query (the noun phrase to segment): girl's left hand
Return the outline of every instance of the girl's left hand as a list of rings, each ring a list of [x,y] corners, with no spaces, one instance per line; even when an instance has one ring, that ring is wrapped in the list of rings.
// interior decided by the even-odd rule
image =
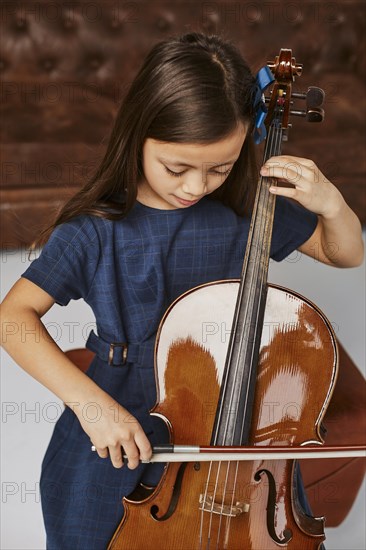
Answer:
[[[336,216],[343,201],[342,195],[338,190],[322,173],[312,160],[290,156],[281,155],[269,158],[260,171],[261,175],[268,177],[273,177],[278,178],[279,182],[284,181],[288,182],[294,186],[290,188],[277,186],[272,186],[268,189],[274,194],[294,199],[307,209],[319,215],[326,217],[331,217]]]

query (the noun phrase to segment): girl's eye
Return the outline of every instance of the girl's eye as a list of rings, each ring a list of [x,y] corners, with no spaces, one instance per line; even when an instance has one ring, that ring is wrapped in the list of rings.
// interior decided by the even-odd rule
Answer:
[[[231,166],[229,169],[224,172],[216,172],[214,173],[219,174],[223,176],[224,176],[228,175],[231,170]]]
[[[185,172],[175,172],[171,170],[165,166],[164,166],[167,172],[171,175],[175,177],[179,177]]]
[[[167,172],[171,175],[175,177],[179,177],[184,174],[184,171],[180,172],[175,172],[169,169],[168,167],[164,166]],[[231,170],[231,166],[229,169],[224,172],[214,171],[216,170],[211,171],[212,174],[224,176],[228,175]]]

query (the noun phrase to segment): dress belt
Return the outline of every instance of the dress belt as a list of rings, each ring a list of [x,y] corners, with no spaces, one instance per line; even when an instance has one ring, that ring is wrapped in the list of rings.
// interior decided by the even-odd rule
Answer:
[[[155,343],[155,338],[150,341],[139,343],[135,343],[119,342],[109,343],[96,334],[92,329],[84,346],[95,353],[96,353],[98,357],[112,366],[119,367],[126,365],[128,363],[147,364],[151,363],[151,367],[153,367],[153,354]]]

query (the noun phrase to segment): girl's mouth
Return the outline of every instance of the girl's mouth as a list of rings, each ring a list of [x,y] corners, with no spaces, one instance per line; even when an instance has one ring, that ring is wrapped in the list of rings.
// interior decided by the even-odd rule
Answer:
[[[175,196],[176,200],[181,204],[184,206],[191,206],[197,203],[200,199],[195,199],[197,200],[190,201],[183,199],[180,198]]]

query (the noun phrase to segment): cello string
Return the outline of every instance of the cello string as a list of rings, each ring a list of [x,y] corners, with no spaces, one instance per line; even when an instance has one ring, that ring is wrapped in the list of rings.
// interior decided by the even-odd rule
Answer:
[[[212,499],[210,514],[209,525],[208,536],[208,540],[211,541],[211,533],[214,514],[213,510],[216,498],[216,496],[218,484],[222,462],[223,461],[220,461],[215,464],[217,464],[217,468],[216,477]],[[222,515],[221,513],[220,516]]]
[[[225,540],[228,540],[230,533],[230,529],[235,495],[238,475],[239,461],[236,461],[236,465],[233,486],[231,493],[230,513],[226,521],[225,536]],[[222,510],[224,506],[230,469],[232,464],[231,462],[227,462],[227,468],[225,484],[223,491],[222,502]],[[260,265],[260,262],[256,261],[255,266],[254,274],[252,275],[250,284],[253,288],[253,279],[258,280],[258,273]],[[264,216],[259,219],[261,226],[260,234],[265,234],[264,228],[266,225],[266,220]],[[217,540],[217,549],[219,543],[221,531],[222,519],[222,514],[221,512]],[[270,148],[271,150],[273,143],[273,132],[271,132],[269,141],[268,139],[266,149]],[[238,379],[238,358],[234,372],[235,376],[233,378]],[[233,402],[233,396],[231,391],[230,404]],[[264,210],[268,209],[266,203],[262,200],[265,206]],[[260,184],[263,188],[263,180],[261,177]],[[258,248],[255,248],[256,256],[258,255]],[[258,319],[259,309],[258,307],[256,316]],[[225,433],[227,434],[228,425],[226,425]],[[243,339],[241,339],[240,345],[243,345]],[[238,414],[238,407],[236,413],[236,419]],[[263,278],[263,270],[262,268],[262,280]],[[268,191],[265,198],[269,195]],[[251,294],[253,297],[253,290]]]
[[[255,263],[250,285],[252,288],[250,295],[255,297],[256,293],[255,290],[259,288],[260,292],[263,287],[265,278],[267,273],[263,267],[261,261],[257,261],[260,247],[256,245],[256,252]],[[248,324],[250,328],[254,327],[255,334],[252,340],[256,341],[258,337],[258,323],[261,306],[261,300],[257,300],[257,303],[252,305],[252,316]],[[281,135],[277,128],[273,127],[266,151],[269,149],[269,157],[278,152]],[[268,204],[276,198],[269,192],[267,187],[268,183],[268,178],[264,178],[262,182],[262,188],[263,192],[262,203],[263,211],[268,213]],[[262,215],[259,221],[260,225],[260,235],[266,246],[270,246],[268,231],[269,217]],[[251,377],[251,372],[256,366],[253,361],[254,347],[252,345],[249,367],[250,370],[249,377]],[[245,428],[245,413],[242,418],[241,433],[241,439]],[[247,394],[245,398],[246,407],[247,407],[248,399],[249,386],[247,386]],[[249,328],[244,336],[248,339],[250,335]],[[266,255],[268,254],[269,250],[266,250]],[[253,292],[253,286],[257,286],[256,287]],[[252,298],[252,302],[255,300]]]
[[[265,269],[261,268],[261,277],[257,277],[261,266],[258,261],[259,247],[255,247],[255,257],[254,272],[252,272],[248,287],[252,289],[249,295],[253,296],[253,281],[258,281],[263,284],[264,273]],[[219,473],[221,466],[221,461],[216,476],[215,489],[211,504],[210,523],[208,538],[210,540],[212,525],[213,511],[217,490],[217,485],[219,477]],[[260,219],[260,235],[268,235],[268,220],[262,215]],[[227,488],[227,484],[231,463],[228,461],[227,466],[225,483],[223,491],[222,504],[222,508],[224,505]],[[273,144],[273,133],[277,138],[278,132],[272,131],[266,143],[266,150],[265,157],[268,158],[266,155],[268,149],[272,150]],[[231,512],[232,512],[234,498],[237,480],[238,466],[239,462],[237,460],[234,479],[234,486],[232,492],[232,500],[230,508]],[[262,208],[268,209],[269,196],[271,194],[267,191],[264,195],[265,200],[262,199]],[[238,356],[240,357],[240,352],[236,359],[236,365],[234,369],[234,380],[237,380],[239,363]],[[226,530],[227,536],[230,530],[231,518],[231,513],[228,517]],[[231,406],[233,402],[233,391],[235,387],[235,383],[231,389],[231,393],[229,401],[231,411]],[[218,545],[220,536],[222,519],[222,512],[220,518],[217,543]],[[228,420],[229,416],[226,415],[225,438],[227,437],[228,427]],[[263,186],[264,179],[261,177],[259,184],[261,186],[259,193],[263,193]],[[258,320],[260,305],[260,299],[257,304],[256,320]],[[222,415],[224,403],[222,401],[220,405],[220,415]],[[242,347],[244,339],[242,336],[240,343],[240,348]],[[242,333],[243,335],[251,329],[244,329]],[[237,407],[236,414],[236,420],[239,411]],[[258,322],[255,325],[255,330],[257,333],[257,328]],[[210,480],[211,471],[211,467],[208,478]],[[207,496],[207,483],[206,487],[205,496]],[[201,517],[201,532],[202,530],[202,515]],[[246,415],[245,414],[243,415],[243,423]],[[244,428],[244,422],[241,431],[242,432]],[[203,503],[203,509],[205,504],[205,499]],[[250,369],[252,369],[252,365],[250,365]],[[233,328],[236,330],[237,326]],[[258,217],[254,220],[257,221]]]
[[[224,444],[224,440],[227,438],[228,426],[228,416],[224,414],[225,400],[226,389],[229,381],[228,370],[224,379],[222,382],[222,399],[218,409],[218,421],[216,425],[216,431],[214,435],[214,443],[217,444],[218,435],[220,422],[222,422],[222,416],[226,420],[226,424],[224,428],[224,434],[220,436],[223,440],[218,443]],[[243,303],[243,284],[240,284],[238,294],[238,298],[233,318],[231,339],[229,343],[227,354],[228,359],[227,360],[229,365],[232,361],[232,358],[235,340],[234,335],[236,336],[239,322],[240,310],[239,305]],[[254,222],[259,200],[260,190],[262,183],[262,178],[259,178],[258,188],[254,205],[250,230],[248,238],[247,249],[249,242],[253,237]],[[243,281],[245,277],[248,278],[246,274],[247,268],[247,262],[244,261],[242,271],[241,281]],[[229,403],[233,403],[233,393],[235,386],[231,385],[231,394],[229,399]],[[231,366],[230,370],[234,375],[234,379],[236,379],[235,367]],[[268,140],[266,143],[266,149],[268,145]],[[238,347],[240,352],[240,344]],[[247,256],[247,251],[245,253]]]
[[[271,154],[268,156],[272,156],[273,149],[277,151],[278,141],[278,132],[271,132],[270,139],[268,143],[268,147],[271,151]],[[236,486],[238,473],[239,461],[237,461],[236,466],[235,476],[233,486],[231,502],[231,513],[234,505],[234,499],[236,490]],[[266,200],[262,200],[264,213],[268,211],[268,204],[273,197],[268,191],[265,194],[265,198]],[[260,219],[261,225],[260,234],[266,234],[265,229],[266,225],[268,225],[268,219],[265,219],[265,215]],[[229,515],[227,522],[227,537],[229,536],[231,523],[232,515]],[[257,261],[256,264],[258,267],[255,274],[256,275],[255,279],[259,278],[258,277],[258,272],[260,269],[260,262]],[[256,316],[256,320],[257,322],[259,315],[260,301],[258,301]],[[260,279],[260,283],[263,284],[263,279],[265,274],[264,269],[261,269],[262,276]],[[242,423],[242,428],[241,433],[243,433],[244,425],[244,419],[245,415],[243,415]],[[258,323],[256,322],[255,325],[256,329],[258,327]],[[262,179],[262,185],[264,188],[264,183]],[[238,410],[237,408],[236,414],[238,414]],[[274,133],[274,138],[272,137]]]
[[[231,493],[231,498],[230,511],[232,515],[234,502],[236,487],[238,471],[239,461],[237,461],[235,471],[233,487]],[[256,268],[251,277],[250,286],[253,287],[253,279],[257,279],[258,275],[258,269],[259,263],[257,260],[254,264]],[[235,374],[235,386],[237,383],[238,374],[239,368],[239,360],[240,354],[239,352],[236,362],[236,366],[234,370]],[[231,515],[227,518],[226,527],[226,538],[228,538],[230,533],[231,519]],[[249,331],[246,324],[243,328],[242,337],[240,343],[241,348],[245,340],[245,330]],[[266,149],[268,149],[268,143],[271,143],[273,139],[271,131],[269,141],[266,142]],[[263,178],[260,178],[260,187],[263,188]],[[238,412],[238,406],[235,413],[236,415],[236,420],[235,425],[237,422]],[[234,403],[233,402],[233,395],[230,396],[230,404]],[[258,253],[258,246],[254,249],[257,257]],[[226,486],[225,488],[225,493],[223,496],[223,501],[226,495]],[[232,436],[231,444],[235,443]],[[253,289],[249,295],[253,296]],[[263,225],[262,219],[260,219],[261,225]],[[262,194],[262,188],[259,193]],[[257,223],[258,218],[257,216],[256,221]],[[230,411],[231,413],[231,406]],[[227,427],[226,432],[227,434]],[[260,199],[259,202],[260,205]]]
[[[209,548],[211,540],[211,532],[214,512],[213,512],[218,484],[219,475],[221,467],[222,461],[214,462],[217,467],[216,478],[214,485],[214,491],[212,497],[211,507],[210,511],[209,524],[207,538],[207,543],[206,547]],[[202,548],[203,536],[203,527],[205,516],[204,517],[205,508],[205,504],[207,500],[208,489],[213,465],[213,462],[210,462],[206,485],[203,499],[201,513],[200,536],[200,545]]]
[[[263,237],[266,249],[264,253],[269,254],[270,241],[269,236],[269,224],[273,221],[272,208],[272,204],[275,200],[275,196],[271,195],[268,190],[269,179],[262,180],[262,191],[264,194],[264,199],[262,196],[262,206],[263,210],[260,222],[260,230],[259,235]],[[255,273],[252,278],[251,284],[253,287],[253,279],[259,281],[258,285],[260,296],[266,277],[266,270],[261,263],[256,256]],[[271,135],[271,139],[268,146],[270,150],[270,156],[272,156],[273,152],[277,153],[282,139],[281,132],[277,129]],[[226,533],[226,538],[228,541],[230,534],[230,530],[232,519],[232,514],[237,481],[239,462],[237,464],[232,492],[231,509],[231,513],[227,520]],[[255,339],[258,337],[257,334],[259,328],[258,323],[261,306],[261,300],[259,299],[256,304],[252,304],[256,306],[255,319]],[[253,346],[249,365],[251,370],[254,368],[253,362],[254,346]],[[242,418],[241,439],[244,431],[245,413]],[[250,321],[249,326],[252,326],[253,316]],[[267,212],[272,212],[269,218]],[[249,384],[246,391],[249,392]],[[236,414],[239,412],[237,407]],[[248,394],[245,399],[247,401]],[[236,417],[236,424],[238,419]]]
[[[275,126],[273,133],[273,139],[271,139],[269,147],[270,148],[270,152],[269,156],[273,156],[273,154],[279,154],[282,138],[281,127]],[[256,270],[257,288],[262,289],[265,282],[267,273],[265,269],[260,269],[261,264],[256,257],[257,270]],[[254,315],[251,319],[249,325],[255,327],[255,333],[254,342],[258,338],[258,322],[261,306],[261,302],[259,299],[256,305],[257,307]],[[268,217],[262,216],[263,223],[261,229],[261,234],[268,247],[270,247],[269,238],[268,240],[269,235],[268,226],[269,221]],[[263,203],[264,209],[267,213],[269,203],[274,203],[275,197],[267,189],[265,191]],[[249,364],[250,372],[257,366],[253,364],[254,345],[253,347],[252,345],[251,356]],[[245,413],[242,418],[241,433],[241,437],[245,428]],[[246,404],[248,401],[248,395],[249,387],[247,387]],[[269,178],[264,178],[264,185],[268,182]],[[260,270],[260,276],[257,275]],[[255,323],[253,323],[253,319],[255,319]]]
[[[226,521],[225,540],[228,540],[230,533],[230,529],[235,496],[238,473],[239,461],[237,461],[236,466],[233,486],[231,499],[230,514]],[[272,155],[273,149],[277,152],[279,149],[279,141],[281,137],[280,132],[276,131],[271,133],[271,138],[268,146],[271,151],[270,157]],[[252,276],[251,284],[253,287],[253,279],[255,280],[259,279],[261,285],[263,285],[263,280],[266,274],[264,268],[260,269],[262,263],[256,261],[255,277]],[[268,225],[269,221],[268,216],[261,216],[260,223],[260,235],[264,235],[265,239],[268,235]],[[269,208],[268,204],[276,198],[267,191],[264,194],[264,199],[262,200],[262,204],[264,212],[267,212]],[[260,300],[258,300],[257,305],[255,329],[257,334],[258,322],[260,307]],[[243,415],[241,433],[243,433],[245,415]],[[261,184],[264,188],[264,183],[262,179]],[[238,407],[236,410],[236,417],[238,414]],[[252,360],[249,367],[252,368]],[[265,241],[266,246],[270,245]],[[254,350],[252,347],[252,356]],[[272,138],[273,133],[275,138]],[[259,271],[259,277],[257,276]]]
[[[213,508],[217,491],[217,487],[219,468],[218,468],[215,485],[215,489],[213,498],[211,506],[211,512],[209,530],[208,537],[210,538],[211,535],[212,523]],[[227,482],[229,474],[231,462],[227,462],[227,467],[224,488],[222,494],[222,500],[221,505],[224,506],[226,494],[227,486]],[[219,543],[220,535],[221,531],[222,519],[222,511],[220,515],[218,534],[217,539],[217,546]],[[224,437],[227,438],[228,426],[228,419],[231,412],[231,406],[229,410],[229,415],[226,416],[226,424],[224,432]],[[230,405],[232,404],[233,400],[233,394],[234,386],[231,387],[231,393],[229,401]],[[237,379],[238,362],[234,369],[234,379]],[[222,415],[224,404],[223,400],[220,405],[220,415]],[[234,498],[234,492],[232,498]],[[221,468],[221,461],[220,466]],[[206,494],[207,496],[207,489]],[[232,503],[231,508],[232,510]]]
[[[214,440],[217,445],[217,438],[219,429],[219,425],[224,413],[223,410],[225,404],[224,399],[222,399],[218,409],[218,420],[216,424],[216,432],[214,436]],[[270,156],[267,154],[269,149],[272,149],[273,137],[273,124],[271,124],[268,138],[266,140],[264,157],[266,159]],[[257,196],[255,201],[252,218],[255,220],[258,207],[260,192],[263,182],[262,176],[259,181]],[[234,335],[236,334],[239,320],[239,309],[237,306],[234,311],[233,328]],[[234,344],[234,340],[232,337],[227,354],[228,360],[231,361],[231,357],[233,353]],[[242,303],[243,286],[241,283],[239,290],[238,303]],[[222,383],[223,386],[222,395],[225,395],[225,389],[228,383],[228,376],[226,376]],[[228,418],[226,415],[226,425],[224,429],[224,440],[227,435],[228,427]],[[245,278],[246,274],[245,272],[247,268],[246,263],[243,264],[242,280]],[[251,225],[250,238],[251,241],[254,226],[254,222],[251,220]],[[232,385],[231,390],[231,395],[229,401],[231,404],[233,401],[233,394],[234,388]],[[237,375],[234,371],[234,379],[238,378]],[[242,341],[239,346],[239,350],[241,350]],[[255,265],[259,264],[256,260]],[[243,316],[246,318],[247,314]],[[253,286],[252,282],[250,286]]]
[[[200,546],[202,549],[203,533],[203,526],[205,517],[204,512],[205,514],[205,510],[204,508],[207,497],[208,491],[209,482],[213,465],[213,462],[210,462],[209,465],[209,472],[208,472],[206,484],[204,493],[203,498],[201,513],[200,535]]]
[[[225,502],[226,489],[229,477],[229,473],[231,464],[230,460],[229,462],[226,462],[227,466],[226,470],[225,483],[222,494],[221,506],[222,506],[219,522],[218,532],[217,535],[217,539],[216,548],[218,548],[218,546],[220,539],[222,523],[223,515],[223,509]]]
[[[229,399],[229,415],[226,416],[226,423],[224,431],[224,437],[226,440],[229,427],[229,420],[231,413],[232,415],[231,409],[234,402],[234,393],[236,389],[239,375],[239,364],[242,348],[245,341],[249,341],[247,333],[251,324],[246,322],[243,328],[241,337],[238,344],[238,352],[237,354],[234,368],[232,368],[233,376],[235,383],[232,384]],[[255,254],[254,261],[254,269],[249,280],[248,286],[253,289],[253,279],[258,277],[259,262],[258,261],[258,247],[256,246],[254,250]],[[252,289],[248,297],[252,298],[246,305],[245,303],[246,311],[243,319],[248,319],[248,310],[253,298],[254,292]],[[266,152],[269,148],[272,149],[273,137],[273,131],[270,131],[269,138],[266,143]],[[233,347],[237,334],[237,326],[233,326],[235,337],[232,342]],[[259,183],[260,193],[263,187],[264,183],[262,176]],[[220,405],[221,411],[224,405],[224,404],[223,401]],[[238,411],[237,411],[235,420],[237,420]],[[246,397],[246,404],[248,400],[248,394]],[[246,276],[247,282],[248,280],[248,276]],[[231,445],[235,442],[231,441]],[[258,218],[257,216],[255,222]]]
[[[232,515],[234,499],[236,490],[237,478],[238,477],[239,461],[236,461],[236,465],[234,479],[233,487],[232,492],[230,508],[230,514],[226,521],[225,538],[225,540],[228,540],[230,535],[230,530]],[[230,461],[230,467],[232,463]]]

